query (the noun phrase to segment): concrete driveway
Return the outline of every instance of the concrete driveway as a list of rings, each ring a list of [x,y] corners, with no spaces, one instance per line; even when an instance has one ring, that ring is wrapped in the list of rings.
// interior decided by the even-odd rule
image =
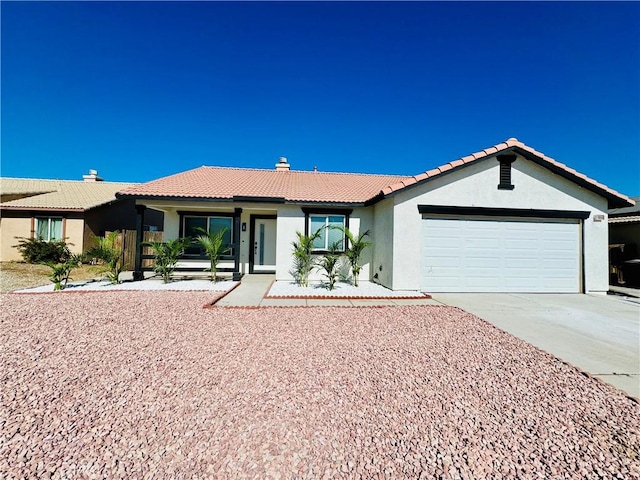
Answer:
[[[485,320],[527,342],[536,346],[613,385],[634,397],[640,398],[640,304],[635,301],[609,296],[571,294],[433,294],[434,299],[447,305],[459,307]]]

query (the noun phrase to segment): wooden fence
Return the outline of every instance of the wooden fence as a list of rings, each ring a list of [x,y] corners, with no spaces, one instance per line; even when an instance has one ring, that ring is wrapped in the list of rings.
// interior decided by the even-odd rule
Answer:
[[[136,230],[124,230],[119,233],[116,243],[116,247],[122,250],[123,254],[123,264],[125,270],[134,270],[135,266],[136,246]],[[143,231],[143,241],[146,242],[163,241],[163,232],[155,231]],[[142,267],[153,267],[153,260],[149,259],[142,259]],[[151,247],[145,246],[143,249],[143,255],[152,254],[153,252]]]

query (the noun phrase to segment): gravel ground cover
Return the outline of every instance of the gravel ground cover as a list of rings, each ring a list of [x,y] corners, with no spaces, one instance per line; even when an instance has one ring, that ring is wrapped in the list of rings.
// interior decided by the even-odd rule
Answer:
[[[311,282],[308,287],[303,287],[298,285],[294,282],[286,281],[275,281],[265,296],[265,298],[279,298],[302,297],[300,298],[326,297],[341,298],[339,297],[358,298],[402,298],[425,297],[423,293],[416,291],[393,291],[375,283],[366,281],[360,282],[358,288],[349,283],[341,282],[336,282],[334,290],[329,290],[324,282]]]
[[[433,306],[362,308],[323,308],[203,309],[213,296],[204,292],[120,292],[24,295],[2,295],[0,339],[0,478],[447,478],[477,479],[523,478],[640,478],[640,406],[612,387],[583,375],[572,367],[456,308]]]
[[[93,291],[98,291],[102,292],[109,291],[157,290],[166,291],[211,291],[226,292],[234,288],[240,282],[226,281],[218,281],[215,284],[209,280],[201,279],[173,280],[165,284],[160,277],[155,277],[136,282],[130,281],[117,284],[113,284],[108,281],[93,281],[78,283],[71,283],[63,290],[56,293],[61,293]],[[50,284],[42,286],[18,290],[13,293],[43,293],[54,292],[54,284]]]

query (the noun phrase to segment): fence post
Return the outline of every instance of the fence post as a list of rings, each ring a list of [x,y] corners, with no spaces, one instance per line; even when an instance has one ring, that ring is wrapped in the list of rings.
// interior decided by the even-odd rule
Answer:
[[[144,280],[144,274],[142,270],[142,252],[144,217],[144,213],[147,207],[143,205],[136,205],[136,214],[137,212],[136,221],[136,245],[135,268],[133,274],[133,281]]]

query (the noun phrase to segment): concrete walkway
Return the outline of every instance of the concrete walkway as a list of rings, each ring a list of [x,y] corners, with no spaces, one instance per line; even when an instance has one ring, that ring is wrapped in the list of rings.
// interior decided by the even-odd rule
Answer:
[[[391,305],[440,305],[440,303],[431,299],[409,299],[395,298],[373,299],[350,299],[337,297],[331,298],[264,298],[272,283],[275,279],[275,275],[265,274],[244,275],[240,285],[216,303],[216,306],[225,307],[276,307],[299,306],[376,306]]]
[[[536,346],[611,384],[635,397],[640,399],[640,305],[634,301],[625,300],[623,297],[573,294],[433,294],[435,299],[447,305],[456,306],[476,315],[523,340]]]
[[[265,274],[257,275],[244,275],[239,286],[237,287],[216,303],[216,306],[229,307],[246,307],[259,306],[270,286],[275,279],[275,275]]]

